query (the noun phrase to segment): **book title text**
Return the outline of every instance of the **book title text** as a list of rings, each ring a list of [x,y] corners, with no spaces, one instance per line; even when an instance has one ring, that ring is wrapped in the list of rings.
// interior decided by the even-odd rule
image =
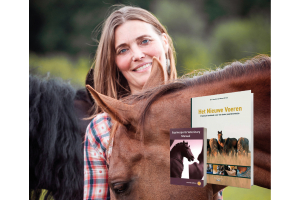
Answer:
[[[224,111],[227,112],[231,112],[242,111],[242,107],[236,107],[228,108],[230,107],[226,107],[223,109],[224,108],[218,109],[214,109],[210,108],[206,109],[200,109],[198,110],[198,114],[204,114],[219,113],[223,113]]]

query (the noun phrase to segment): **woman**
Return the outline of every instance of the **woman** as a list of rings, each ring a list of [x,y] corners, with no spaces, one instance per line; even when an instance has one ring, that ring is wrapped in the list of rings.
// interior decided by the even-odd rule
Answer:
[[[138,7],[124,6],[119,9],[114,11],[106,20],[103,27],[101,36],[96,55],[93,73],[94,73],[94,79],[92,83],[96,91],[108,96],[118,99],[122,97],[140,92],[148,79],[151,71],[151,63],[154,56],[159,60],[167,74],[166,80],[172,80],[176,79],[177,75],[175,64],[175,51],[172,40],[163,26],[154,15],[147,11]],[[111,147],[107,147],[112,124],[111,118],[105,113],[97,114],[101,112],[101,108],[95,104],[94,118],[87,128],[84,145],[84,199],[94,200],[95,199],[110,199],[107,165],[109,164],[109,158],[111,151]],[[220,195],[214,199],[223,199]],[[219,194],[223,194],[221,190]]]
[[[124,6],[119,9],[112,12],[105,22],[103,27],[101,36],[96,55],[94,67],[94,86],[95,90],[105,95],[118,99],[122,97],[140,92],[148,79],[151,71],[152,58],[155,56],[160,62],[164,68],[167,80],[175,80],[177,75],[175,65],[175,52],[172,41],[166,30],[157,19],[149,12],[140,8],[128,6]],[[95,117],[88,126],[86,133],[84,145],[84,199],[110,199],[108,180],[107,166],[109,163],[109,156],[112,150],[108,146],[109,135],[111,130],[112,124],[111,118],[105,113],[101,113],[101,108],[95,105]]]

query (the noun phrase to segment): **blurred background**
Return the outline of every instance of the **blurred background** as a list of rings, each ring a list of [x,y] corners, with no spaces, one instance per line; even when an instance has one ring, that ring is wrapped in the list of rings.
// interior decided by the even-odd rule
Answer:
[[[103,0],[29,0],[29,73],[54,76],[67,80],[76,88],[83,88],[86,75],[93,62],[100,34],[100,27],[103,21],[108,14],[109,7],[116,4],[134,5],[148,10],[154,14],[167,29],[170,36],[172,37],[177,55],[177,70],[179,76],[197,69],[213,70],[227,62],[248,58],[260,54],[271,54],[271,0],[187,0],[183,1],[177,0]],[[228,187],[224,190],[224,199],[270,199],[271,194],[270,190],[254,186],[251,190],[238,188]]]
[[[29,0],[29,73],[46,75],[49,71],[51,76],[57,76],[70,81],[73,86],[77,88],[84,86],[85,77],[93,62],[100,34],[100,26],[107,15],[110,6],[116,4],[135,5],[148,10],[154,14],[167,29],[170,36],[172,37],[177,55],[177,70],[179,76],[196,69],[213,69],[227,62],[252,57],[260,53],[271,54],[271,39],[270,0],[187,0],[183,1],[175,0],[101,0]]]

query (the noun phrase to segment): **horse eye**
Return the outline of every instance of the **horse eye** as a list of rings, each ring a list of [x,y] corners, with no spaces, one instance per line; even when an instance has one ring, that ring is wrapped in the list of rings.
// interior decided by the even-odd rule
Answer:
[[[128,190],[129,185],[130,184],[126,182],[124,183],[117,183],[113,184],[112,188],[113,190],[116,194],[120,194],[126,192],[127,188]]]

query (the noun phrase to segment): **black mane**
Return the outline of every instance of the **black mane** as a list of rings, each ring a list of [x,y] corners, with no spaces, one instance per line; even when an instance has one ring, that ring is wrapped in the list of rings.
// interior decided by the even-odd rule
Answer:
[[[75,114],[73,102],[76,92],[70,85],[60,80],[54,79],[48,80],[30,76],[29,79],[29,187],[30,199],[39,199],[41,193],[41,189],[45,189],[48,191],[44,199],[46,199],[51,195],[55,200],[64,199],[83,199],[83,154],[82,141],[79,129],[77,116]]]
[[[181,142],[179,143],[178,143],[175,145],[173,147],[171,151],[176,150],[174,149],[180,148],[188,143],[189,142],[183,142],[185,143]]]

